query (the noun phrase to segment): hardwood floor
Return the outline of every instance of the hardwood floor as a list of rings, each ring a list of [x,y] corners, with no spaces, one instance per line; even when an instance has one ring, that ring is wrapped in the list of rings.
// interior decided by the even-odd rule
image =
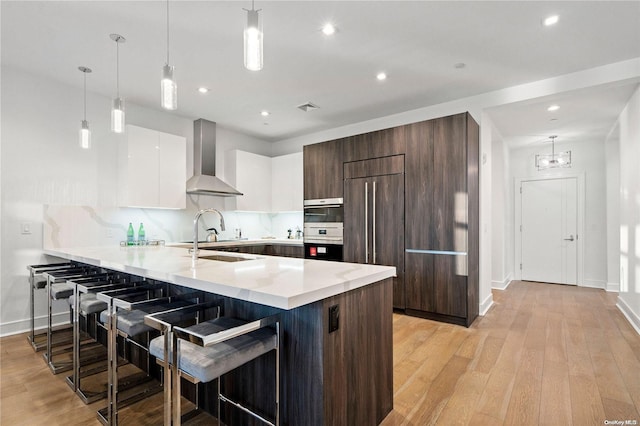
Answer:
[[[615,306],[616,295],[599,290],[538,283],[513,282],[506,291],[494,291],[494,306],[485,317],[480,317],[470,329],[402,315],[394,315],[394,409],[382,425],[545,425],[550,424],[603,425],[605,420],[634,420],[640,425],[640,338]],[[74,396],[61,375],[52,376],[39,354],[34,353],[23,334],[0,339],[0,425],[99,425],[94,412],[105,404],[103,400],[87,406]]]
[[[394,411],[384,420],[383,425],[548,425],[552,424],[603,425],[605,420],[635,420],[640,425],[640,338],[615,306],[617,295],[594,289],[526,282],[513,282],[506,291],[493,291],[494,305],[486,316],[480,318],[468,329],[400,315],[394,316]]]

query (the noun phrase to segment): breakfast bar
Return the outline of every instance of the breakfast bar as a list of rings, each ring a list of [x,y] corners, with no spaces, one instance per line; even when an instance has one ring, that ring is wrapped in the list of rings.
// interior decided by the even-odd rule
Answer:
[[[195,263],[187,248],[163,246],[131,246],[127,247],[92,247],[47,249],[46,254],[76,262],[100,267],[207,293],[223,301],[225,314],[251,320],[279,312],[282,319],[281,377],[281,425],[378,425],[393,408],[392,313],[394,267],[334,262],[201,250]],[[244,373],[252,374],[261,368],[259,363],[237,369],[238,378],[225,381],[235,387],[253,403],[267,407],[273,397],[269,383],[253,384],[241,379]],[[204,410],[210,401],[205,391]],[[275,380],[275,376],[267,374],[270,380]]]

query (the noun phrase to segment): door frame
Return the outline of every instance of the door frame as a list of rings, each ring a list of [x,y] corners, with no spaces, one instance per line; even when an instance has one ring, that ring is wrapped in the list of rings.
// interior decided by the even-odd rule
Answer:
[[[514,180],[514,216],[515,222],[514,233],[515,239],[514,252],[514,275],[516,280],[521,280],[522,275],[520,265],[522,262],[522,236],[521,232],[522,218],[522,196],[520,189],[523,182],[532,181],[564,179],[576,178],[577,188],[577,248],[577,278],[576,282],[577,286],[584,286],[584,251],[585,231],[584,227],[585,207],[585,173],[577,173],[575,174],[565,174],[557,176],[547,174],[542,176],[530,177],[516,177]]]

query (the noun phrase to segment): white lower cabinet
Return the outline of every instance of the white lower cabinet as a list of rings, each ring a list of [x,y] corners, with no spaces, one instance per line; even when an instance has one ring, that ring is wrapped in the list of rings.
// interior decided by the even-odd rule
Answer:
[[[131,125],[126,125],[126,136],[120,139],[118,153],[118,205],[124,207],[140,207],[182,209],[186,208],[186,138],[179,136]]]

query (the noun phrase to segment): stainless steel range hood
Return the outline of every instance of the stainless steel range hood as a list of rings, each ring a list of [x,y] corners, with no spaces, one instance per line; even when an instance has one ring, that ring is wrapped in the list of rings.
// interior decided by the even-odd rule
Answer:
[[[189,194],[194,194],[220,196],[237,196],[243,194],[217,177],[215,175],[216,141],[216,123],[203,119],[194,120],[194,176],[189,179],[186,184],[186,192]]]

